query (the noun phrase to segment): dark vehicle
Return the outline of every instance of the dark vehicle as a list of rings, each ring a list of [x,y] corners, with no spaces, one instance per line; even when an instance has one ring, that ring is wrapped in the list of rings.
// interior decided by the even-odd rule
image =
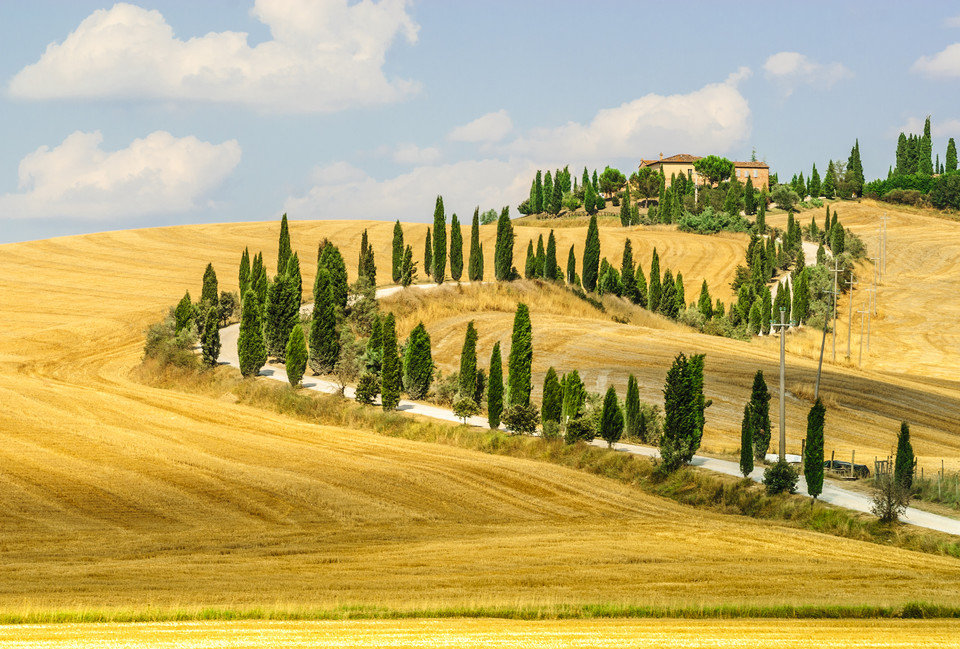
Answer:
[[[830,470],[843,474],[850,475],[850,469],[851,463],[849,462],[833,460],[826,460],[824,463],[824,468]],[[855,478],[868,478],[870,474],[869,468],[865,465],[859,464],[854,464],[854,472],[853,474]]]

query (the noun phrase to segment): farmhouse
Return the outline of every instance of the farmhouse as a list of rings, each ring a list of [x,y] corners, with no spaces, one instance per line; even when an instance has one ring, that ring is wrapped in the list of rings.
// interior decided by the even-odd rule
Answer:
[[[663,171],[666,181],[666,185],[669,186],[674,175],[684,174],[689,179],[701,185],[704,181],[697,173],[693,163],[702,158],[688,154],[678,154],[664,158],[661,152],[659,159],[648,160],[642,159],[638,169],[650,168],[656,172]],[[734,177],[745,185],[749,177],[752,180],[753,185],[756,189],[769,188],[769,165],[764,162],[748,161],[734,161]]]

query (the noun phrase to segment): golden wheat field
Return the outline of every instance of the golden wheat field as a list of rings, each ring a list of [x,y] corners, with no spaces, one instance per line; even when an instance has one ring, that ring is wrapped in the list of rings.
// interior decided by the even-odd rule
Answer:
[[[278,223],[243,223],[123,231],[0,246],[0,295],[4,334],[0,341],[0,550],[0,611],[222,606],[327,607],[356,604],[407,609],[420,607],[558,605],[577,601],[652,605],[901,603],[913,600],[954,603],[960,595],[960,565],[957,561],[689,509],[604,479],[551,465],[378,436],[372,433],[313,425],[212,397],[145,387],[131,376],[140,359],[144,330],[188,289],[196,296],[208,260],[218,269],[222,288],[236,289],[236,265],[244,246],[264,251],[267,268],[274,266]],[[637,324],[619,324],[582,303],[547,294],[534,310],[535,370],[540,378],[549,364],[579,366],[590,381],[623,381],[630,370],[642,376],[644,396],[654,399],[675,351],[707,351],[709,443],[728,444],[755,367],[770,368],[774,358],[762,345],[706,338],[642,314],[631,314]],[[849,382],[849,369],[831,367],[826,386],[858,404],[841,408],[834,421],[869,422],[845,434],[881,445],[878,423],[891,428],[901,403],[928,418],[915,430],[919,452],[958,454],[953,431],[959,405],[948,384],[926,385],[921,378],[876,371]],[[745,239],[696,237],[642,228],[631,232],[640,259],[657,244],[662,262],[695,281],[701,274],[728,283],[744,247]],[[302,259],[311,261],[323,236],[340,245],[353,275],[362,228],[369,228],[383,279],[387,275],[392,223],[292,221],[290,233]],[[464,300],[448,299],[448,307],[408,304],[407,325],[422,309],[438,350],[458,350],[466,320],[477,318],[486,352],[495,336],[508,339],[512,307],[473,313],[462,311]],[[488,288],[492,304],[518,299],[537,285],[521,283],[514,289]],[[603,232],[606,254],[621,244],[626,232]],[[492,268],[493,228],[483,229],[488,275]],[[569,228],[561,245],[582,244],[582,232]],[[419,245],[426,225],[407,228]],[[791,426],[801,418],[803,405],[791,406]],[[523,260],[523,229],[518,228],[517,259]],[[306,286],[313,282],[309,263],[304,263]],[[437,356],[445,370],[455,361]]]
[[[952,646],[960,632],[958,621],[798,620],[605,620],[519,621],[484,619],[428,620],[305,622],[209,622],[90,625],[43,625],[32,627],[0,627],[0,643],[10,642],[23,649],[102,646],[122,648],[145,646],[183,649],[261,647],[427,647],[446,648],[514,647],[553,648],[582,647],[697,648],[805,649],[812,647],[847,649],[894,647]]]

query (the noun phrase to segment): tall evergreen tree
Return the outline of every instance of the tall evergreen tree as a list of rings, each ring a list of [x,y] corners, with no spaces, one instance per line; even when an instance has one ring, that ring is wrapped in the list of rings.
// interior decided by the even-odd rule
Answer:
[[[556,240],[552,229],[549,234],[544,265],[544,278],[548,280],[553,281],[560,279],[558,271]]]
[[[552,212],[552,207],[554,184],[550,170],[547,170],[543,177],[543,187],[542,189],[543,195],[542,207],[541,212]]]
[[[463,241],[461,227],[455,212],[451,220],[450,251],[450,276],[453,281],[459,282],[461,278],[463,269]]]
[[[671,271],[668,267],[664,272],[661,285],[662,289],[659,303],[658,312],[669,318],[675,319],[678,315],[677,304],[677,297],[676,284]]]
[[[404,251],[403,262],[401,266],[401,284],[404,288],[409,286],[416,280],[417,270],[416,263],[413,259],[413,251],[411,245],[406,245]]]
[[[848,160],[847,173],[847,177],[852,193],[859,197],[862,193],[863,186],[865,181],[864,177],[862,164],[860,156],[859,143],[857,138]]]
[[[438,196],[436,202],[434,217],[433,240],[433,270],[432,277],[436,283],[441,284],[444,282],[446,269],[447,257],[447,246],[446,223],[442,196]]]
[[[554,177],[554,183],[551,202],[549,211],[553,214],[559,214],[562,204],[562,199],[563,191],[559,176],[559,171]]]
[[[337,246],[328,241],[322,247],[319,264],[327,269],[335,307],[342,310],[346,308],[348,296],[348,282],[345,262]],[[316,279],[315,287],[316,292]]]
[[[404,351],[402,373],[402,383],[411,399],[418,400],[425,398],[428,392],[433,379],[434,367],[431,349],[431,339],[422,322],[420,322],[411,333]]]
[[[480,241],[479,230],[479,206],[476,206],[474,214],[471,229],[470,252],[468,264],[468,277],[471,282],[483,281],[483,260]]]
[[[576,261],[574,245],[571,245],[568,255],[568,258],[566,272],[566,280],[568,284],[574,284],[576,279]]]
[[[631,216],[630,209],[631,203],[629,189],[629,183],[627,183],[625,190],[625,195],[620,207],[620,220],[622,228],[631,225]]]
[[[821,400],[818,398],[808,414],[806,441],[804,447],[803,465],[808,494],[815,499],[822,493],[824,473],[824,430],[825,408]]]
[[[203,277],[203,281],[201,295],[201,303],[205,302],[209,305],[217,305],[219,300],[218,283],[216,274],[211,262],[207,264]]]
[[[605,396],[601,413],[600,432],[601,438],[608,443],[608,448],[610,447],[620,439],[624,428],[624,418],[618,400],[615,388],[611,385],[607,391]]]
[[[495,277],[497,281],[507,281],[511,279],[512,274],[514,235],[512,224],[510,222],[508,208],[504,207],[498,220],[494,262],[495,266]]]
[[[477,360],[476,346],[478,335],[474,325],[474,321],[471,320],[467,326],[465,337],[461,352],[459,375],[459,393],[461,397],[468,397],[472,396],[475,390],[476,382]]]
[[[771,433],[771,428],[769,412],[769,405],[771,397],[764,379],[762,370],[758,370],[755,375],[752,390],[750,403],[751,423],[751,429],[753,440],[754,456],[755,460],[763,460],[769,448]]]
[[[404,246],[404,239],[403,230],[400,224],[399,220],[397,220],[394,227],[392,246],[392,273],[391,275],[393,283],[397,284],[401,283]]]
[[[685,291],[682,273],[678,272],[675,281],[675,293],[676,311],[678,315],[686,309]]]
[[[584,290],[589,291],[594,291],[597,287],[600,256],[600,245],[598,225],[596,216],[591,216],[588,228],[583,256],[583,263],[581,277]]]
[[[629,374],[628,383],[625,401],[625,429],[628,437],[640,437],[640,427],[641,407],[639,395],[639,389],[637,381],[633,374]]]
[[[702,283],[700,295],[698,301],[698,309],[706,320],[712,319],[713,313],[713,303],[711,298],[706,280],[704,279]]]
[[[532,338],[532,330],[528,307],[523,303],[519,303],[515,315],[512,338],[512,343],[508,363],[508,382],[507,391],[508,401],[511,406],[528,405],[530,401],[532,360],[533,355]]]
[[[945,173],[957,172],[957,165],[958,161],[957,150],[954,138],[949,138],[946,153],[944,169]]]
[[[814,162],[809,181],[807,186],[808,192],[812,198],[818,198],[821,194],[821,179],[815,164]]]
[[[368,240],[367,230],[365,229],[362,236],[360,253],[358,267],[358,279],[362,277],[366,279],[372,286],[376,286],[376,268],[374,251]]]
[[[648,303],[648,288],[647,283],[642,266],[638,263],[634,271],[635,293],[634,302],[642,307],[647,307]]]
[[[288,339],[287,346],[285,352],[285,369],[290,386],[296,387],[300,384],[307,365],[308,355],[304,333],[301,325],[297,324],[292,331]]]
[[[663,391],[664,395],[664,423],[660,443],[660,454],[665,470],[672,471],[690,462],[699,447],[704,424],[704,411],[706,404],[703,394],[703,355],[694,355],[688,359],[682,352],[676,357],[667,375]]]
[[[263,329],[261,321],[261,309],[258,296],[254,290],[248,289],[243,301],[243,306],[238,339],[238,354],[240,369],[243,376],[247,377],[257,375],[267,360],[267,353],[263,337]]]
[[[219,321],[218,310],[215,308],[208,308],[202,338],[202,358],[204,363],[212,367],[217,365],[218,360],[221,348],[221,341],[219,331]]]
[[[923,137],[920,140],[918,155],[918,166],[917,171],[922,174],[933,175],[932,158],[932,143],[930,121],[930,116],[928,115],[925,120]]]
[[[394,315],[390,312],[383,321],[382,334],[382,342],[383,356],[381,378],[381,402],[384,410],[395,410],[399,403],[402,384],[401,365],[399,357]]]
[[[263,256],[261,251],[254,259],[253,270],[252,274],[253,278],[252,286],[257,294],[259,306],[262,310],[266,303],[269,284],[266,270],[263,264]]]
[[[299,309],[302,303],[302,276],[298,254],[295,251],[289,258],[285,273],[290,279],[294,297],[296,302],[296,310],[299,315]]]
[[[651,311],[655,312],[659,310],[662,289],[661,284],[661,280],[659,266],[659,258],[656,247],[654,247],[651,264],[651,268],[649,278],[647,308]]]
[[[894,170],[894,175],[904,175],[909,173],[907,169],[908,165],[908,155],[907,150],[908,146],[908,142],[905,135],[902,131],[899,135],[896,153],[896,166]]]
[[[758,200],[756,225],[758,233],[762,235],[766,233],[766,226],[765,221],[767,198],[766,190],[762,189]]]
[[[536,275],[536,256],[534,252],[532,240],[529,239],[525,262],[524,273],[525,279],[533,279]]]
[[[543,238],[541,233],[538,238],[538,241],[536,255],[536,268],[535,273],[536,277],[543,278],[545,274],[546,256]]]
[[[242,254],[239,269],[238,284],[241,295],[245,295],[251,284],[251,272],[249,250],[247,246]]]
[[[912,488],[912,484],[914,472],[914,454],[911,443],[909,425],[904,421],[901,426],[897,441],[897,449],[894,468],[894,478],[902,485],[908,489]]]
[[[794,285],[792,309],[792,320],[798,323],[798,324],[807,320],[809,309],[809,289],[807,268],[805,266],[797,275]]]
[[[424,252],[424,267],[423,265],[424,272],[427,277],[431,277],[433,270],[433,246],[430,227],[428,227],[426,232]]]
[[[318,271],[309,340],[309,353],[308,362],[311,369],[318,374],[324,374],[332,372],[340,354],[340,343],[337,328],[337,322],[333,289],[329,271],[321,265]]]
[[[740,468],[741,473],[745,477],[749,476],[754,469],[753,446],[752,416],[749,402],[744,405],[744,412],[741,427]]]
[[[285,352],[290,332],[299,320],[299,300],[295,293],[296,288],[293,279],[284,273],[277,276],[269,288],[267,302],[264,312],[264,334],[268,355],[273,356],[281,362],[285,361]]]
[[[278,251],[277,274],[284,274],[289,258],[292,253],[288,225],[287,216],[285,212],[282,217],[279,239]]]
[[[544,212],[544,193],[543,180],[541,170],[537,170],[536,177],[534,183],[534,200],[531,206],[535,214]]]
[[[772,319],[772,296],[770,288],[764,285],[761,306],[761,333],[766,334],[769,332],[771,319]]]
[[[488,422],[490,429],[498,429],[500,425],[500,419],[503,409],[503,385],[502,360],[499,341],[495,343],[492,351],[490,363],[489,380],[487,390],[487,400]]]
[[[541,418],[544,423],[548,421],[560,422],[562,413],[562,408],[563,390],[557,375],[553,367],[549,367],[544,380],[542,405],[541,410]]]
[[[586,390],[577,370],[574,370],[564,376],[563,383],[563,394],[562,417],[563,423],[567,424],[570,420],[578,418],[582,414],[582,410],[586,399]]]
[[[828,166],[826,174],[823,181],[821,191],[823,196],[828,199],[835,198],[837,181],[835,167],[833,161],[829,160]]]
[[[623,296],[635,303],[638,301],[635,273],[632,251],[632,244],[630,239],[626,239],[622,256],[620,272],[623,289]]]

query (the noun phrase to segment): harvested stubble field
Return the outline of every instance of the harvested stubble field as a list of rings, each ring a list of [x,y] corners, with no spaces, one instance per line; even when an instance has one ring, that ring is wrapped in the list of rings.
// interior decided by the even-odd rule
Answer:
[[[222,288],[236,288],[235,269],[243,245],[265,249],[268,269],[273,265],[277,223],[194,226],[108,233],[0,246],[0,291],[5,332],[0,342],[0,487],[5,495],[0,505],[0,611],[225,607],[329,608],[352,604],[400,609],[469,606],[553,606],[574,603],[620,603],[654,606],[732,604],[901,604],[913,599],[952,604],[960,595],[960,565],[957,561],[688,509],[611,481],[546,464],[314,425],[208,396],[145,387],[131,376],[140,359],[144,330],[190,287],[196,295],[207,260],[219,269]],[[619,325],[595,311],[578,313],[557,297],[563,315],[533,312],[537,371],[567,348],[572,364],[588,372],[611,362],[610,381],[631,370],[644,375],[646,395],[652,399],[675,350],[707,351],[711,422],[731,420],[747,390],[721,388],[725,377],[747,385],[761,346],[697,336],[674,325]],[[304,260],[314,259],[317,242],[325,235],[342,246],[352,273],[362,227],[369,227],[384,276],[392,223],[291,223],[294,246]],[[716,272],[732,268],[739,257],[710,262],[715,241],[702,237],[686,261],[679,246],[671,266],[695,278],[694,264],[714,263]],[[439,314],[428,326],[441,349],[461,337],[468,314]],[[485,346],[494,328],[508,338],[510,313],[489,311],[480,332]],[[492,268],[492,229],[486,228],[487,269]],[[723,428],[714,423],[709,435],[723,443]]]

